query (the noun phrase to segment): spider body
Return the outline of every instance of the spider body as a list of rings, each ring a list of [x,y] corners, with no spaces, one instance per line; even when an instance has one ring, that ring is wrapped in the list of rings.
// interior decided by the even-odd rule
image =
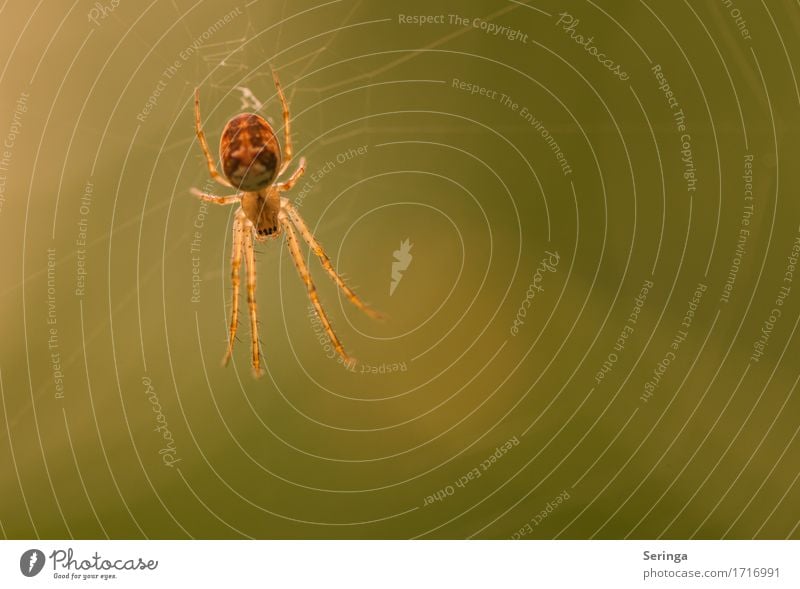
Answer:
[[[195,131],[212,178],[221,184],[239,190],[235,195],[217,196],[192,189],[193,194],[205,201],[223,205],[239,203],[234,219],[231,261],[233,294],[228,343],[223,365],[231,359],[238,323],[240,269],[243,255],[245,260],[247,283],[247,296],[251,328],[251,347],[253,371],[257,376],[261,374],[261,359],[258,340],[254,240],[262,241],[285,233],[287,245],[298,272],[306,287],[308,295],[333,346],[347,365],[352,363],[335,333],[322,306],[298,242],[298,232],[319,260],[325,270],[352,303],[371,317],[378,318],[382,316],[369,307],[347,286],[294,206],[281,193],[290,190],[305,171],[305,159],[301,158],[297,169],[284,182],[275,182],[287,169],[292,159],[289,109],[277,76],[273,71],[274,81],[283,109],[285,160],[281,156],[281,149],[275,133],[269,123],[256,113],[242,113],[230,119],[224,128],[220,142],[220,155],[224,176],[218,172],[202,129],[199,102],[199,92],[195,90]]]

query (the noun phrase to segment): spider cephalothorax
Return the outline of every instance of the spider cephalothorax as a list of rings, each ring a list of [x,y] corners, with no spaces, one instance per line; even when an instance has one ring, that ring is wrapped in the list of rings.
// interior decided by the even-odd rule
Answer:
[[[275,182],[287,169],[292,159],[289,108],[277,76],[274,72],[273,77],[283,110],[285,160],[282,161],[280,146],[271,125],[262,117],[253,113],[242,113],[229,120],[222,133],[220,144],[220,156],[224,177],[218,171],[209,150],[201,124],[199,100],[199,91],[195,90],[195,124],[197,136],[205,156],[210,174],[219,184],[238,189],[238,193],[227,196],[214,196],[192,188],[192,192],[202,200],[222,205],[240,203],[234,221],[231,259],[233,294],[229,340],[223,363],[227,363],[231,357],[238,323],[239,273],[243,253],[246,261],[248,302],[251,324],[251,346],[253,370],[258,376],[261,372],[257,330],[256,279],[254,239],[261,241],[285,231],[287,244],[298,272],[305,284],[311,301],[335,349],[347,364],[352,362],[334,332],[319,299],[298,243],[296,229],[319,259],[323,267],[354,305],[372,317],[381,317],[378,313],[366,305],[344,282],[296,209],[281,193],[290,190],[305,171],[305,159],[301,158],[297,168],[285,182]]]

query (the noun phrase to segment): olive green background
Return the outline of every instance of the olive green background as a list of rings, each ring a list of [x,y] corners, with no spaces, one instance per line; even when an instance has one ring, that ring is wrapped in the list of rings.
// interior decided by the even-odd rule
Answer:
[[[90,1],[39,4],[10,0],[0,7],[0,139],[6,140],[20,93],[27,93],[27,112],[18,116],[0,217],[0,394],[0,529],[7,538],[657,538],[800,538],[798,339],[800,284],[792,284],[759,362],[749,359],[777,298],[800,222],[799,122],[800,10],[795,2],[531,2],[237,2],[106,2],[106,15],[90,23]],[[374,373],[343,370],[315,331],[306,294],[281,239],[257,245],[260,337],[268,374],[256,381],[249,371],[249,324],[243,314],[233,364],[222,368],[231,291],[228,265],[233,207],[201,207],[188,188],[213,188],[193,131],[192,93],[199,86],[206,129],[214,151],[224,122],[242,109],[240,85],[251,89],[276,127],[282,125],[269,66],[277,68],[291,101],[294,145],[309,167],[292,196],[339,269],[362,296],[389,316],[373,322],[347,303],[313,258],[308,259],[323,302],[346,348]],[[686,338],[649,401],[639,398],[678,331],[698,282],[707,287]],[[697,189],[688,192],[681,135],[651,67],[659,63],[686,117]],[[634,329],[603,381],[594,380],[624,327],[644,281],[654,282]],[[556,23],[563,11],[580,22],[573,28],[630,74],[621,81]],[[744,155],[753,155],[753,211],[741,257],[736,258],[744,209]],[[173,467],[161,461],[164,444],[146,383],[150,382],[174,442]],[[413,244],[411,262],[390,297],[393,253],[406,238]],[[79,220],[86,217],[85,294],[76,296]],[[543,123],[573,171],[566,176],[545,137],[520,114],[524,108]],[[515,41],[480,28],[484,20],[528,35]],[[56,250],[50,276],[56,324],[48,325],[48,248]],[[444,15],[444,23],[403,24],[400,15]],[[57,398],[51,356],[59,352],[65,394]],[[535,273],[548,250],[560,256],[554,272]],[[519,442],[486,469],[480,466],[510,438]],[[738,269],[729,302],[720,301],[734,259]],[[511,328],[528,292],[535,293],[514,336]],[[485,88],[489,96],[454,87],[454,79]],[[93,183],[90,210],[80,210],[86,182]],[[58,349],[47,348],[51,327],[57,329]],[[740,35],[736,15],[745,20],[751,40]],[[450,24],[449,14],[464,16],[468,26]],[[193,267],[201,280],[193,302]],[[157,89],[150,112],[137,119]]]

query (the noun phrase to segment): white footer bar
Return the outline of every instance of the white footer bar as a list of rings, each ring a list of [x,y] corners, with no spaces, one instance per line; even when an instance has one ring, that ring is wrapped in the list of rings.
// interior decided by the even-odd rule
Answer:
[[[247,587],[403,588],[454,587],[458,589],[496,587],[612,587],[793,588],[800,587],[800,541],[98,541],[9,541],[0,542],[0,587],[105,587],[114,589],[172,587],[199,582],[200,586]]]

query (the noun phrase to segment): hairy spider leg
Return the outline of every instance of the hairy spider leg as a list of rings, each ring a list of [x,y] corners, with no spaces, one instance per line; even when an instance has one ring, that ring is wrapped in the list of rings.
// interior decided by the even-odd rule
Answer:
[[[288,168],[293,156],[293,149],[290,130],[290,114],[288,104],[280,83],[277,72],[273,69],[272,71],[274,83],[276,87],[282,106],[282,113],[284,128],[284,160],[278,174],[279,176]]]
[[[218,196],[206,193],[203,192],[195,188],[191,188],[189,191],[203,201],[214,203],[220,205],[227,205],[236,203],[241,201],[242,194],[241,193],[233,195],[222,196]]]
[[[223,359],[223,365],[227,365],[232,355],[238,323],[240,279],[240,269],[242,257],[242,253],[244,230],[246,218],[241,207],[236,213],[233,225],[232,250],[231,259],[232,303],[231,316],[229,332],[229,339],[226,353]]]
[[[231,185],[218,171],[211,154],[201,124],[199,89],[195,89],[195,128],[197,136],[206,159],[209,172],[213,179],[224,186],[231,187]]]
[[[343,292],[351,303],[370,317],[377,319],[383,319],[384,317],[381,313],[373,309],[363,302],[350,287],[346,284],[341,276],[337,273],[321,245],[316,239],[295,207],[286,199],[284,199],[283,206],[287,212],[290,220],[298,229],[306,242],[314,253],[319,259],[321,264],[329,275]]]
[[[336,351],[342,358],[346,364],[351,364],[355,361],[348,356],[335,333],[325,312],[321,304],[314,284],[304,260],[297,240],[297,236],[291,223],[286,216],[281,215],[279,218],[286,233],[286,241],[295,265],[300,276],[306,286],[309,298],[313,305],[322,324]]]
[[[247,296],[251,327],[251,341],[252,365],[254,373],[257,377],[261,375],[258,333],[256,291],[256,265],[254,251],[254,232],[252,224],[248,221],[244,221],[244,245],[247,280]]]
[[[304,173],[306,168],[306,161],[304,157],[301,157],[298,167],[286,181],[276,184],[275,187],[279,192],[289,191]]]

